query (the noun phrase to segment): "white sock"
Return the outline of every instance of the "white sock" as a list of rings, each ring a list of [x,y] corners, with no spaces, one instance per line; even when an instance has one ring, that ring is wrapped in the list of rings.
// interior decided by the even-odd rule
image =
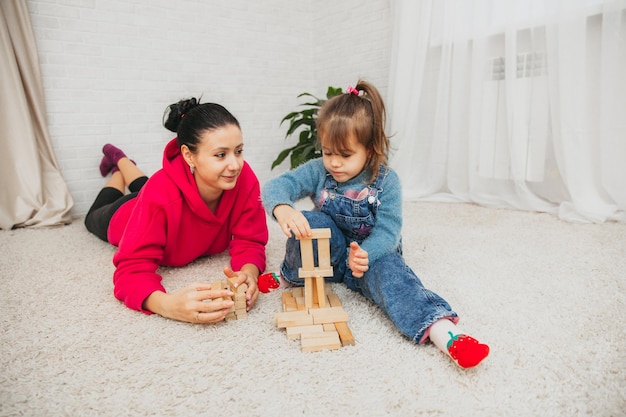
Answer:
[[[455,336],[460,334],[464,334],[452,321],[446,318],[444,318],[437,321],[431,325],[429,333],[429,337],[432,342],[443,352],[449,355],[447,345],[451,338],[449,331]]]

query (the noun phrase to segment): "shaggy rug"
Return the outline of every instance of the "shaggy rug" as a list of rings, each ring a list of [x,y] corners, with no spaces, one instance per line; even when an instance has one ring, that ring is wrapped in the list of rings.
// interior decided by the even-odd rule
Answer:
[[[548,214],[484,208],[469,204],[404,203],[404,256],[426,285],[444,297],[461,316],[460,327],[491,346],[491,354],[478,368],[462,370],[430,343],[418,347],[402,336],[376,306],[339,284],[332,284],[348,313],[356,344],[336,350],[306,353],[273,324],[273,315],[281,309],[280,290],[262,295],[246,319],[210,325],[187,324],[129,310],[112,296],[113,248],[86,232],[81,219],[59,228],[0,231],[0,327],[0,416],[325,416],[622,416],[626,407],[626,331],[624,327],[626,252],[626,225],[614,223],[598,225],[565,223]],[[226,254],[199,260],[183,268],[160,268],[166,286],[170,291],[195,280],[222,281],[221,268],[228,260]],[[285,239],[274,222],[269,221],[268,269],[276,271],[283,255]]]

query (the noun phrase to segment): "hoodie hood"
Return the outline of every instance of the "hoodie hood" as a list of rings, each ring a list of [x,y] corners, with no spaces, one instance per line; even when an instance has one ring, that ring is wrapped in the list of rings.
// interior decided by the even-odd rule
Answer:
[[[190,209],[198,216],[206,221],[212,222],[217,220],[215,216],[209,209],[201,197],[194,177],[191,173],[190,169],[183,157],[177,142],[177,138],[173,138],[165,147],[162,164],[164,172],[179,189],[182,197],[186,202]]]

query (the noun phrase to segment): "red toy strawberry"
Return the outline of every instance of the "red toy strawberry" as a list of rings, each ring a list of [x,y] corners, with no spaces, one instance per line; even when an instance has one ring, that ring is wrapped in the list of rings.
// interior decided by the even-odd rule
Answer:
[[[273,273],[267,273],[263,274],[258,277],[258,285],[259,291],[263,293],[267,293],[271,291],[280,287],[280,278],[278,274],[271,272]]]
[[[489,353],[489,346],[485,344],[481,344],[477,340],[470,336],[461,334],[455,336],[452,332],[448,332],[451,338],[447,345],[448,351],[451,357],[463,368],[470,368],[479,364]]]

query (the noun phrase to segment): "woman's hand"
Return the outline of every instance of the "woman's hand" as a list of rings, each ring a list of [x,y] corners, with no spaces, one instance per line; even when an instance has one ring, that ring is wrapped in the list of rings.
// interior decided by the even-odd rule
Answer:
[[[282,204],[275,207],[273,211],[273,214],[285,235],[289,238],[292,232],[298,239],[312,236],[312,232],[307,219],[301,212],[286,204]]]
[[[352,275],[357,278],[362,277],[365,272],[369,270],[369,266],[368,252],[364,250],[355,242],[351,242],[350,247],[348,258],[348,266],[352,271]]]
[[[229,310],[235,303],[229,298],[233,296],[233,292],[227,289],[215,291],[211,289],[211,283],[194,283],[171,293],[165,293],[161,291],[156,291],[149,295],[144,302],[144,308],[167,318],[192,323],[215,323],[224,320]],[[223,297],[223,300],[215,300]]]
[[[246,310],[248,311],[252,308],[258,297],[259,293],[257,282],[259,274],[257,267],[251,264],[245,264],[239,272],[234,272],[230,267],[226,266],[223,270],[225,275],[229,278],[234,278],[238,286],[244,283],[247,285],[246,298]]]

